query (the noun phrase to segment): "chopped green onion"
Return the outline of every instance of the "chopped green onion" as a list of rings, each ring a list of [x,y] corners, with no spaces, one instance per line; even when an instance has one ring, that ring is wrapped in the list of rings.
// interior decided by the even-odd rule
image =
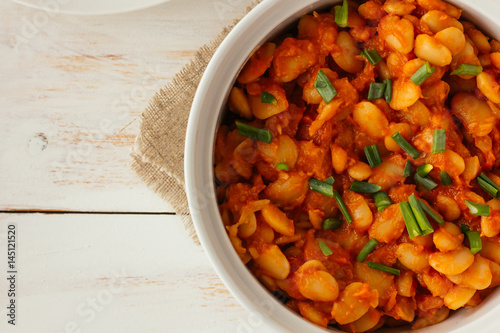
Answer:
[[[417,174],[419,173],[416,173],[414,177],[414,180],[428,191],[430,191],[434,189],[438,184],[434,182],[431,178],[427,177],[422,177]]]
[[[366,57],[370,64],[374,66],[375,65],[379,63],[382,59],[381,57],[375,49],[371,49],[373,50],[365,50],[362,52],[361,53],[362,56]]]
[[[393,83],[392,79],[385,79],[384,82],[386,85],[385,91],[384,92],[384,96],[387,103],[390,103],[392,99],[392,89]]]
[[[261,129],[236,121],[236,125],[238,129],[238,133],[243,136],[247,137],[267,143],[271,142],[273,137],[270,131],[265,129]]]
[[[441,171],[440,175],[441,181],[443,186],[449,186],[453,184],[453,181],[449,175],[446,171]]]
[[[461,64],[460,64],[458,68],[451,73],[451,75],[470,75],[475,76],[479,74],[483,71],[483,67],[481,65]]]
[[[368,262],[368,267],[373,269],[381,271],[395,275],[400,276],[400,270],[382,264],[370,262]]]
[[[465,200],[465,203],[469,209],[469,212],[474,215],[483,216],[490,216],[490,206],[488,205],[481,204],[472,202],[468,200]]]
[[[333,185],[335,181],[336,180],[332,177],[334,176],[331,176],[325,180],[324,179],[324,183],[331,185]]]
[[[433,140],[432,153],[441,153],[445,151],[446,145],[446,129],[438,129],[433,131]]]
[[[387,193],[383,191],[381,191],[374,194],[374,198],[376,206],[379,212],[383,212],[386,208],[392,204],[392,202]]]
[[[361,263],[364,262],[367,257],[375,248],[379,243],[376,239],[372,238],[373,239],[370,239],[360,252],[357,257],[357,261]]]
[[[336,201],[338,206],[345,218],[348,223],[351,223],[353,219],[352,218],[345,204],[340,195],[337,191],[334,191],[333,193],[333,197],[334,197]]]
[[[409,177],[411,174],[411,162],[408,160],[405,165],[403,175],[403,177]]]
[[[477,231],[471,231],[469,226],[465,224],[461,224],[461,232],[467,236],[468,237],[471,251],[472,254],[476,254],[478,252],[482,249],[482,243],[479,232]]]
[[[406,228],[408,232],[410,239],[415,237],[421,235],[421,231],[419,226],[412,211],[410,204],[406,201],[398,203],[400,207],[405,222]]]
[[[325,230],[335,230],[339,228],[340,228],[341,224],[343,223],[342,220],[333,218],[327,218],[329,219],[325,219],[322,223],[322,229]]]
[[[444,225],[444,221],[442,217],[435,211],[423,201],[424,200],[419,199],[419,203],[425,213],[429,216],[440,225]]]
[[[347,0],[344,0],[343,3],[342,7],[338,6],[335,7],[335,22],[338,26],[343,28],[347,27],[348,21],[348,4]]]
[[[436,68],[430,66],[429,62],[426,62],[422,67],[415,72],[411,78],[411,80],[414,84],[419,85],[423,84],[427,78],[431,76],[436,70]]]
[[[465,233],[469,240],[471,254],[475,254],[482,250],[482,243],[480,235],[481,234],[477,231],[468,231]]]
[[[378,150],[377,145],[371,145],[373,146],[368,146],[364,148],[364,151],[371,168],[374,168],[379,165],[382,164],[382,160],[380,154]]]
[[[276,166],[277,169],[281,171],[282,170],[289,171],[289,167],[287,163],[278,163]]]
[[[271,94],[267,92],[263,91],[261,93],[261,101],[262,103],[271,104],[277,104],[277,101],[275,97]]]
[[[494,182],[485,174],[484,173],[483,171],[478,177],[482,178],[483,179],[498,190],[500,193],[500,186],[499,186]]]
[[[434,167],[430,164],[425,164],[418,167],[417,170],[418,175],[422,177],[426,177],[430,172],[433,168]]]
[[[354,180],[349,190],[352,191],[360,193],[375,193],[381,190],[381,187],[378,185],[366,182],[362,182],[360,181]]]
[[[329,184],[325,182],[320,181],[314,178],[310,178],[309,181],[309,185],[310,189],[316,192],[320,193],[329,197],[333,197],[333,188],[332,184]]]
[[[327,104],[336,96],[337,92],[329,79],[326,75],[323,70],[319,70],[316,79],[314,83],[314,86],[320,95]]]
[[[384,96],[384,92],[386,87],[385,83],[383,83],[371,82],[370,85],[368,94],[367,99],[369,100],[373,100],[382,98]]]
[[[425,214],[424,211],[414,193],[409,198],[409,202],[410,206],[420,228],[422,237],[423,236],[431,233],[435,231],[432,227]]]
[[[325,256],[329,256],[333,254],[333,252],[329,247],[328,245],[323,242],[319,242],[319,246],[321,250]]]
[[[336,24],[340,26],[337,22],[337,20],[342,24],[343,24],[341,16],[341,13],[342,7],[338,5],[334,7],[334,20]]]
[[[394,140],[408,155],[414,159],[418,158],[420,156],[420,152],[413,147],[399,132],[397,132],[392,135],[392,137]]]
[[[461,228],[461,232],[464,234],[469,231],[470,231],[470,227],[468,225],[464,224],[462,224],[460,228]]]
[[[478,177],[477,180],[479,186],[488,193],[495,198],[498,196],[499,191],[494,187],[482,178]]]
[[[500,191],[500,186],[499,186],[494,182],[483,172],[478,176],[478,177],[482,178],[489,183],[494,187]]]
[[[500,198],[500,187],[487,176],[483,173],[481,173],[477,178],[478,184],[486,191],[494,197]],[[495,191],[496,189],[496,193],[495,195]]]

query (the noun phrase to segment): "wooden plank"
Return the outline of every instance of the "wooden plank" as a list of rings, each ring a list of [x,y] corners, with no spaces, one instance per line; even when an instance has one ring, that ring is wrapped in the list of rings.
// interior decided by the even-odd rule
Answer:
[[[0,65],[0,88],[2,95],[0,102],[0,132],[3,138],[0,142],[0,182],[2,186],[0,197],[0,210],[38,210],[172,212],[171,208],[148,189],[129,168],[129,153],[138,130],[140,113],[157,90],[171,79],[193,55],[198,48],[212,38],[248,4],[249,0],[184,1],[172,0],[164,5],[128,14],[92,17],[50,14],[7,1],[0,2],[0,51],[2,58]]]
[[[180,332],[272,332],[256,321],[228,292],[212,268],[204,252],[185,235],[178,216],[83,215],[0,214],[0,243],[5,244],[8,224],[16,224],[18,281],[17,314],[18,321],[15,329],[6,324],[5,306],[0,309],[0,332],[6,332],[66,332]],[[0,292],[4,304],[6,287],[6,256],[3,250],[0,259]]]

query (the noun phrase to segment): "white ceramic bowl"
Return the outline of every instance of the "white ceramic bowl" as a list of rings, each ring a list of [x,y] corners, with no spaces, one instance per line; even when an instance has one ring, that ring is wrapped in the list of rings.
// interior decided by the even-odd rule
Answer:
[[[107,15],[123,13],[147,8],[155,6],[171,0],[50,0],[43,1],[37,0],[12,0],[15,2],[47,12],[60,13],[75,15]]]
[[[233,30],[221,45],[208,66],[199,86],[192,107],[187,130],[185,153],[185,180],[190,209],[197,233],[215,269],[229,290],[252,314],[255,322],[263,318],[266,323],[279,331],[290,332],[331,332],[336,330],[325,330],[307,321],[284,306],[269,293],[256,279],[241,261],[230,242],[220,217],[215,195],[213,168],[213,154],[215,135],[229,91],[233,85],[238,73],[249,57],[253,50],[304,14],[339,1],[325,0],[265,0],[247,15]],[[479,307],[468,310],[461,310],[442,323],[420,330],[426,333],[458,332],[463,333],[478,332],[495,333],[500,332],[500,289],[490,295]],[[450,0],[449,2],[463,9],[467,18],[479,25],[481,29],[496,39],[500,39],[500,0]],[[406,332],[403,330],[397,329],[390,332]],[[254,332],[259,332],[259,328],[254,328]]]

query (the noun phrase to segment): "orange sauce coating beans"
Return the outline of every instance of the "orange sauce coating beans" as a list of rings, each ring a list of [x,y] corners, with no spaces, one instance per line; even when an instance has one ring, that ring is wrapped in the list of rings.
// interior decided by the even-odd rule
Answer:
[[[500,202],[481,188],[476,179],[482,171],[495,183],[500,185],[500,84],[500,43],[486,36],[470,23],[461,19],[461,10],[440,0],[370,0],[359,2],[350,1],[347,28],[339,28],[334,21],[334,9],[304,15],[297,25],[297,33],[267,43],[255,52],[241,72],[229,98],[228,106],[233,115],[222,123],[216,137],[214,168],[221,217],[236,251],[254,275],[285,304],[308,320],[322,327],[332,326],[348,332],[372,331],[383,326],[411,325],[417,329],[442,322],[453,310],[477,306],[500,282]],[[428,216],[434,233],[410,238],[399,203],[406,201],[412,194],[429,205],[446,222],[441,226]],[[372,195],[348,190],[355,180],[375,184],[385,191],[393,203],[380,213]],[[353,221],[348,224],[335,198],[312,190],[308,182],[312,179],[323,181],[330,177],[334,179],[333,188],[344,202]],[[270,132],[273,140],[268,143],[238,134],[234,118],[241,122]],[[370,83],[392,79],[392,98],[367,99]],[[434,166],[428,176],[438,185],[430,191],[414,180],[415,169],[425,164]],[[338,93],[332,100],[325,100],[315,86],[320,70]],[[482,250],[472,255],[468,239],[459,228],[464,224],[481,234]],[[446,129],[445,152],[433,153],[433,132],[438,129]],[[382,164],[371,168],[363,149],[375,144],[382,158]],[[391,137],[398,131],[421,155],[414,159]],[[420,85],[413,82],[412,77],[426,63],[437,70]],[[464,200],[490,206],[490,216],[478,216],[470,212]],[[482,65],[482,73],[451,75],[461,64]],[[358,262],[357,256],[371,238],[379,242],[364,262]],[[399,276],[368,267],[368,261],[399,269]],[[359,53],[364,50],[376,50],[382,60],[374,65]],[[322,222],[330,217],[343,221],[337,230],[323,230]],[[454,184],[445,187],[440,180],[441,171],[448,173]],[[404,176],[404,168],[408,160],[412,165],[411,176]],[[271,94],[271,101],[262,101],[261,93]]]

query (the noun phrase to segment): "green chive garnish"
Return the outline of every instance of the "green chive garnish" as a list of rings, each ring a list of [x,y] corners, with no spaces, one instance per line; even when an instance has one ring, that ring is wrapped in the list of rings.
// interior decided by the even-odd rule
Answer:
[[[490,206],[488,205],[481,204],[472,202],[468,200],[465,200],[465,203],[469,209],[469,212],[474,215],[483,216],[490,216]]]
[[[434,189],[438,184],[433,181],[430,177],[422,177],[417,174],[419,173],[416,173],[414,177],[414,180],[428,191],[430,191]]]
[[[373,239],[370,239],[360,252],[357,257],[357,261],[361,263],[363,263],[367,257],[375,248],[379,243],[376,239],[372,238]]]
[[[462,233],[466,235],[467,236],[469,240],[471,253],[474,254],[478,253],[482,248],[482,242],[480,237],[480,233],[477,231],[471,231],[469,226],[462,223],[461,228]]]
[[[412,194],[409,198],[409,203],[416,220],[420,228],[421,232],[422,235],[426,235],[431,233],[435,231],[434,230],[431,225],[426,216],[418,200],[415,195],[416,194]]]
[[[327,218],[329,219],[325,219],[322,223],[322,229],[325,230],[334,230],[339,229],[343,222],[342,221],[342,220],[334,218]]]
[[[480,65],[462,64],[460,64],[458,68],[451,73],[451,75],[469,75],[476,76],[482,72],[484,68]]]
[[[360,193],[375,193],[381,190],[381,187],[378,185],[366,182],[362,182],[360,181],[354,180],[349,190],[352,191]]]
[[[496,198],[498,195],[498,190],[482,178],[479,177],[475,180],[477,180],[479,186],[488,193],[492,196]]]
[[[446,129],[438,129],[433,131],[433,140],[432,153],[441,153],[445,151],[446,147]]]
[[[371,168],[374,168],[379,165],[382,164],[382,159],[378,150],[377,145],[371,145],[373,146],[368,146],[364,148],[364,151],[367,158],[367,160]]]
[[[386,85],[384,93],[384,97],[387,103],[390,103],[392,99],[392,89],[393,83],[392,79],[385,79],[384,82]]]
[[[309,185],[310,189],[316,192],[320,193],[329,197],[333,197],[333,188],[332,184],[329,184],[325,182],[320,181],[314,178],[310,178],[309,181]]]
[[[480,237],[480,233],[477,231],[467,231],[466,234],[469,240],[471,253],[474,254],[478,253],[482,248],[482,242]]]
[[[403,175],[403,177],[409,177],[411,174],[411,162],[408,160],[405,165]]]
[[[334,176],[330,176],[330,177],[324,180],[324,183],[331,185],[333,185],[335,181],[336,180],[332,177]]]
[[[344,0],[342,6],[335,6],[335,22],[338,26],[343,28],[347,27],[348,21],[348,4],[347,0]]]
[[[398,131],[391,136],[394,140],[408,155],[414,159],[418,158],[420,156],[420,152],[413,147]]]
[[[319,246],[325,256],[329,256],[333,254],[333,252],[329,247],[328,245],[323,242],[319,242]]]
[[[370,262],[368,262],[368,267],[373,269],[381,271],[395,275],[400,276],[400,270],[382,264]]]
[[[422,67],[415,72],[411,78],[411,80],[414,84],[419,85],[423,84],[427,78],[431,76],[436,70],[436,68],[430,66],[429,62],[426,62]]]
[[[441,171],[440,175],[441,181],[443,186],[449,186],[453,184],[453,181],[449,174],[445,171]]]
[[[288,164],[284,163],[278,163],[276,166],[277,170],[280,170],[289,171],[289,167]]]
[[[370,85],[367,99],[369,100],[373,100],[381,98],[384,96],[384,92],[386,87],[385,83],[383,83],[372,82]]]
[[[320,70],[317,75],[316,79],[314,83],[314,86],[320,95],[327,104],[336,96],[337,92],[329,79],[326,75],[323,70]]]
[[[406,228],[408,232],[410,238],[413,238],[422,234],[419,226],[412,211],[410,204],[406,201],[398,203],[400,207],[405,222]]]
[[[470,231],[470,227],[468,225],[464,224],[463,224],[459,227],[461,228],[461,232],[464,234],[469,231]]]
[[[243,136],[247,137],[267,143],[271,142],[273,137],[270,131],[265,129],[261,129],[236,121],[236,125],[238,129],[238,133]]]
[[[382,212],[388,207],[392,204],[392,202],[389,196],[386,192],[382,191],[380,191],[374,194],[374,200],[377,208],[379,212]]]
[[[426,177],[430,172],[433,168],[434,167],[430,164],[425,164],[418,167],[417,170],[418,175],[422,177]]]
[[[425,213],[429,216],[440,225],[444,225],[444,221],[442,217],[429,206],[423,201],[424,200],[419,199],[419,203]]]
[[[267,92],[263,91],[261,93],[261,101],[262,103],[273,104],[277,104],[277,101],[275,97],[271,94]]]
[[[371,49],[373,50],[365,50],[361,52],[361,55],[367,58],[371,65],[373,65],[373,66],[379,63],[382,59],[381,57],[375,49]]]
[[[352,222],[352,218],[347,208],[340,195],[337,191],[334,191],[333,193],[333,197],[334,197],[336,201],[338,206],[342,213],[348,223],[350,223]]]
[[[481,173],[476,179],[480,187],[484,189],[487,192],[494,197],[499,198],[500,196],[500,187],[487,176],[483,173]]]

